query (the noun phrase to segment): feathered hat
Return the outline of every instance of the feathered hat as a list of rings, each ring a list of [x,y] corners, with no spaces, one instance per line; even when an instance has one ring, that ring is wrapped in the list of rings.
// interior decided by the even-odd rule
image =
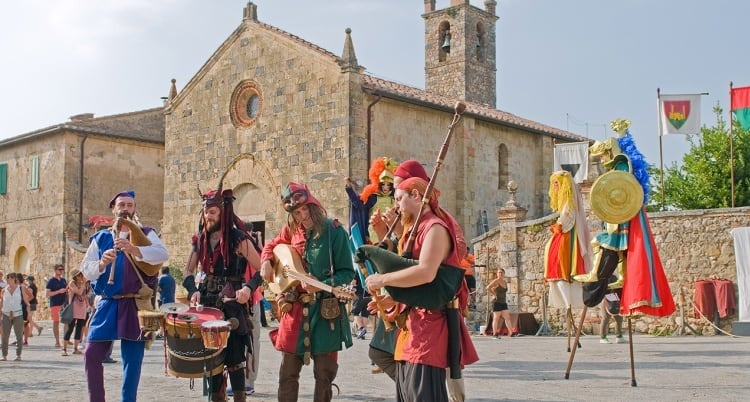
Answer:
[[[388,182],[393,183],[394,172],[397,168],[400,165],[391,158],[387,157],[380,157],[375,160],[370,168],[369,173],[370,184],[364,187],[360,197],[363,203],[366,202],[371,195],[379,192],[379,184],[382,182]]]

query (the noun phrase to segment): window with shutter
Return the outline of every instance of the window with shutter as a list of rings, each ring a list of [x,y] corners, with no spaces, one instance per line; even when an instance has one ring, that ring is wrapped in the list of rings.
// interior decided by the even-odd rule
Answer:
[[[7,177],[8,167],[7,163],[2,163],[4,164],[0,164],[0,195],[5,195],[7,192]]]

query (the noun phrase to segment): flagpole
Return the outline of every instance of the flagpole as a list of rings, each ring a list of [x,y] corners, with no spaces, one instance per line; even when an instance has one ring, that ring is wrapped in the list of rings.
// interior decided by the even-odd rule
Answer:
[[[730,164],[731,186],[731,207],[734,208],[735,206],[734,173],[733,152],[733,120],[732,115],[733,93],[733,83],[734,82],[730,81],[730,104],[729,111],[730,109],[729,118],[729,126],[730,148]]]
[[[663,153],[662,136],[661,127],[662,111],[660,99],[660,88],[657,88],[657,107],[658,111],[657,126],[657,132],[659,136],[659,156],[660,160],[661,192],[661,210],[664,211],[665,209],[664,176],[663,159]]]

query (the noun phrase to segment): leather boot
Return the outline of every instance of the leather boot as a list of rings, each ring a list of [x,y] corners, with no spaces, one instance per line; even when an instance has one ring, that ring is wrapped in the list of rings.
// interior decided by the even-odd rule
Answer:
[[[237,390],[239,391],[234,391],[233,396],[233,401],[236,402],[246,402],[246,392],[243,390]]]

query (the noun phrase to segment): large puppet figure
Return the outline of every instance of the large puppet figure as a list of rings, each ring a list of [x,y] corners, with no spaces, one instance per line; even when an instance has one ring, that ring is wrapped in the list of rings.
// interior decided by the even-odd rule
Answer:
[[[645,208],[649,191],[647,165],[641,152],[636,148],[634,140],[628,129],[630,122],[623,119],[616,119],[610,124],[618,137],[596,142],[590,148],[591,156],[599,156],[606,172],[597,179],[591,190],[591,209],[604,223],[605,229],[595,237],[601,249],[596,268],[583,285],[584,302],[587,307],[598,306],[611,287],[609,283],[613,273],[620,265],[624,276],[619,314],[628,318],[631,354],[631,385],[636,386],[633,365],[631,317],[640,315],[667,316],[675,312],[675,305],[656,245]],[[571,355],[566,376],[568,376],[573,356]]]
[[[592,155],[601,156],[604,167],[608,172],[599,178],[592,189],[592,210],[606,223],[606,230],[598,234],[596,238],[602,249],[602,254],[597,267],[597,281],[584,285],[584,302],[590,307],[598,305],[606,292],[608,282],[621,259],[625,271],[620,314],[624,316],[645,314],[655,316],[667,316],[676,311],[670,288],[656,246],[645,207],[649,191],[647,165],[628,130],[629,120],[618,119],[612,122],[612,127],[618,134],[616,141],[596,142],[590,149]],[[633,215],[627,218],[629,205],[617,205],[625,188],[632,185],[615,179],[613,172],[626,172],[634,177],[641,188],[643,196],[638,202]],[[607,181],[611,181],[613,185],[607,185]],[[602,187],[599,192],[595,187]]]
[[[377,236],[373,229],[369,227],[369,221],[371,216],[375,211],[380,210],[384,212],[394,206],[394,198],[393,173],[398,165],[393,159],[386,157],[380,157],[374,161],[369,171],[370,184],[366,185],[360,195],[356,194],[350,179],[346,178],[346,191],[350,200],[350,214],[349,227],[351,228],[356,223],[366,243],[370,243],[372,239],[377,239]]]
[[[583,207],[582,199],[569,171],[558,171],[551,174],[549,194],[551,210],[559,213],[559,217],[554,225],[550,227],[552,238],[546,243],[544,268],[545,279],[550,285],[550,291],[549,306],[566,309],[568,336],[569,341],[573,322],[572,308],[583,308],[582,291],[581,284],[573,279],[577,275],[584,275],[592,270],[590,242],[590,237]],[[570,351],[570,343],[567,350]]]

